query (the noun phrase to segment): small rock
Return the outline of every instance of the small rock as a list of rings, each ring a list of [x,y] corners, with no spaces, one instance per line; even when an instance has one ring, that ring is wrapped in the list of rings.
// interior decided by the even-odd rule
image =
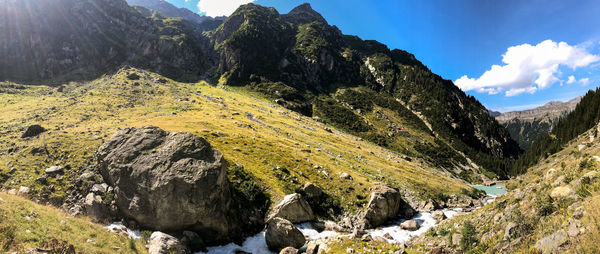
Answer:
[[[237,112],[233,112],[232,115],[235,116],[239,115],[241,114]]]
[[[580,234],[580,230],[577,224],[578,223],[571,223],[567,229],[567,233],[569,237],[575,237],[579,235]]]
[[[406,220],[400,224],[401,228],[406,230],[413,231],[418,230],[420,226],[419,225],[416,220]]]
[[[271,218],[278,217],[288,220],[293,223],[300,223],[314,220],[315,218],[314,214],[309,204],[304,200],[300,194],[296,193],[285,196],[283,200],[279,204],[274,207],[267,217],[267,220],[270,220]]]
[[[352,176],[350,174],[346,173],[341,173],[340,176],[340,178],[347,180],[353,180]]]
[[[105,221],[109,216],[109,209],[107,205],[103,203],[101,196],[97,195],[93,193],[89,193],[86,197],[84,202],[83,207],[87,215],[99,221]]]
[[[270,219],[267,223],[265,233],[265,239],[269,249],[274,250],[280,250],[286,247],[290,247],[299,248],[305,244],[306,240],[304,236],[301,231],[296,228],[290,221],[277,217]]]
[[[106,193],[108,191],[108,187],[110,187],[105,183],[101,183],[103,184],[94,184],[91,189],[91,193],[92,192],[99,194]]]
[[[170,235],[157,231],[152,234],[149,241],[148,248],[148,253],[151,254],[182,253],[190,253],[188,249],[180,243],[178,239]]]
[[[22,135],[21,138],[35,137],[46,131],[46,129],[41,126],[36,124],[37,125],[32,125],[28,127]]]
[[[347,248],[346,251],[346,253],[355,253],[355,250],[351,248]]]
[[[463,236],[462,235],[458,233],[454,233],[453,235],[452,233],[452,242],[453,246],[459,246]]]
[[[18,191],[19,194],[22,195],[28,195],[30,192],[30,188],[25,186],[20,186],[19,190]]]
[[[13,189],[8,190],[7,194],[8,193],[10,195],[16,195],[17,194],[17,190],[13,188]]]
[[[311,183],[306,183],[303,188],[304,193],[310,198],[315,198],[321,196],[322,192],[322,190],[318,187]]]
[[[432,215],[432,218],[439,222],[440,221],[441,221],[447,218],[443,212],[444,211],[436,210],[438,211],[434,211]]]
[[[280,254],[296,254],[298,253],[298,249],[291,247],[287,247],[283,249],[280,252]]]
[[[305,254],[317,254],[319,253],[319,249],[320,245],[314,242],[309,242],[307,246]]]
[[[567,234],[564,231],[560,230],[556,232],[537,241],[535,245],[535,248],[545,254],[553,253],[557,253],[559,247],[566,243],[569,239]]]
[[[95,174],[91,172],[85,172],[87,173],[83,173],[81,176],[80,175],[78,179],[81,180],[89,180],[94,178]]]
[[[551,192],[550,195],[553,199],[565,198],[571,196],[574,192],[572,188],[570,186],[566,185],[567,186],[562,186],[554,188]]]
[[[361,237],[361,241],[365,242],[369,242],[373,240],[372,236],[368,234],[366,234]]]
[[[45,168],[45,173],[48,174],[58,174],[62,173],[63,169],[63,167],[61,166],[53,166],[51,167],[50,167],[46,169]]]
[[[504,240],[508,240],[512,239],[512,238],[515,234],[517,230],[517,224],[513,222],[509,222],[506,227],[505,229]]]
[[[394,240],[394,238],[388,233],[387,232],[384,236],[384,238],[388,239],[389,240]]]

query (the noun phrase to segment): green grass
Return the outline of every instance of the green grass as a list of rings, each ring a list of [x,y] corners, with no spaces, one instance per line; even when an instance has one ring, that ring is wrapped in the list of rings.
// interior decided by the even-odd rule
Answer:
[[[0,252],[24,252],[29,248],[38,248],[55,239],[60,242],[65,242],[72,245],[77,253],[147,253],[146,249],[142,241],[131,240],[127,235],[119,235],[111,232],[99,225],[90,223],[90,219],[86,217],[74,218],[58,209],[40,205],[21,197],[0,193]]]
[[[424,198],[431,194],[460,194],[462,189],[468,187],[461,182],[441,174],[437,169],[418,159],[407,161],[397,154],[374,144],[336,130],[331,133],[325,130],[327,126],[314,120],[269,103],[263,98],[257,98],[242,89],[232,90],[214,87],[202,82],[193,84],[176,82],[169,80],[164,84],[156,81],[162,78],[156,74],[137,70],[123,70],[115,75],[103,77],[93,82],[65,84],[62,92],[58,92],[57,88],[42,86],[24,86],[20,89],[8,88],[8,84],[1,83],[0,105],[3,109],[0,118],[0,152],[5,153],[0,158],[0,173],[8,176],[3,185],[7,187],[31,186],[34,195],[46,191],[49,185],[55,185],[50,197],[61,199],[68,188],[72,187],[72,178],[93,165],[93,154],[99,146],[119,128],[153,125],[169,131],[185,131],[204,137],[233,164],[239,163],[249,172],[275,201],[307,182],[311,182],[323,188],[325,192],[340,203],[345,210],[358,210],[357,195],[367,195],[375,182],[385,182],[411,192],[416,196]],[[48,178],[49,184],[40,183],[34,180],[42,174],[44,169],[57,163],[67,167],[65,178]],[[40,124],[49,130],[37,138],[26,140],[19,138],[22,131],[30,124]],[[273,169],[277,167],[285,167],[290,171],[289,179],[281,179]],[[133,81],[127,80],[126,75],[132,71],[138,71],[142,79]],[[350,173],[354,179],[350,182],[339,177],[342,172]],[[44,153],[32,154],[31,150],[38,147],[43,148]],[[8,152],[14,142],[17,151]],[[17,169],[16,173],[8,175],[10,168]]]

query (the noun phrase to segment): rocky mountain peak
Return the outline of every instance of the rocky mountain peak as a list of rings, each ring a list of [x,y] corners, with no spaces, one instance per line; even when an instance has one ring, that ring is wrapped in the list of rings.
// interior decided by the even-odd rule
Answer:
[[[528,120],[545,117],[554,118],[560,117],[565,115],[574,109],[581,99],[581,97],[577,97],[567,102],[551,101],[542,106],[532,109],[521,111],[514,111],[500,114],[495,118],[500,122],[504,122],[509,121],[513,119]]]
[[[316,21],[321,22],[327,24],[327,22],[322,16],[322,15],[314,10],[309,3],[305,3],[299,6],[298,6],[289,12],[286,16],[293,18],[296,23],[308,23]]]

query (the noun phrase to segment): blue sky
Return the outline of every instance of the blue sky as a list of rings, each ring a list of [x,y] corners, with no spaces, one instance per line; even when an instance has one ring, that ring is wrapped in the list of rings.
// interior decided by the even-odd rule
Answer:
[[[309,2],[315,10],[321,13],[330,24],[338,26],[345,34],[357,35],[362,38],[378,40],[392,49],[397,48],[409,51],[436,73],[453,81],[469,94],[474,96],[490,109],[504,111],[519,110],[538,106],[552,100],[568,100],[600,85],[600,3],[596,0],[549,1],[529,0],[453,0],[411,1],[389,0],[366,1],[350,0],[257,0],[253,3],[274,7],[281,13],[286,13],[299,4]],[[213,10],[233,8],[225,5],[236,5],[253,0],[202,0],[208,14],[220,13]],[[180,7],[185,7],[200,13],[197,0],[167,0]],[[484,75],[494,64],[499,66]]]

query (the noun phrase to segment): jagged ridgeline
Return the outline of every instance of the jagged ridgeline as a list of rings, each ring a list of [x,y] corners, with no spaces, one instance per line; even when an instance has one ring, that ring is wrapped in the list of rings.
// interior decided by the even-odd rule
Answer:
[[[297,7],[288,14],[279,15],[275,9],[251,4],[241,7],[211,34],[211,40],[220,55],[218,71],[226,83],[232,85],[246,85],[265,94],[284,106],[318,118],[378,144],[409,155],[422,154],[441,167],[471,166],[466,157],[474,161],[486,170],[505,177],[510,165],[510,158],[516,158],[521,150],[504,128],[499,125],[479,102],[458,89],[453,83],[434,74],[411,54],[401,50],[390,50],[384,45],[375,41],[364,41],[355,36],[344,35],[337,27],[329,25],[321,15],[311,9],[308,4]],[[417,133],[430,136],[415,140],[410,133]],[[408,129],[409,135],[402,134]],[[469,175],[462,175],[467,180]]]
[[[179,81],[195,81],[206,79],[233,86],[242,86],[283,106],[337,127],[406,156],[423,158],[442,169],[471,182],[479,180],[481,173],[489,177],[506,177],[513,159],[521,152],[518,145],[477,100],[461,91],[451,82],[433,73],[410,53],[400,50],[391,50],[377,41],[365,41],[355,36],[344,35],[337,27],[329,25],[324,18],[307,4],[299,6],[287,14],[281,15],[274,9],[251,4],[242,6],[214,30],[206,31],[198,26],[197,21],[169,17],[142,7],[131,7],[123,0],[7,0],[0,3],[0,23],[0,79],[31,83],[43,83],[93,79],[127,65],[152,71]]]
[[[525,152],[515,163],[513,174],[520,174],[526,172],[527,169],[542,160],[564,148],[569,142],[578,136],[587,131],[594,126],[600,121],[600,89],[596,87],[596,90],[591,90],[582,98],[573,111],[559,121],[549,134],[543,135],[532,144],[530,149]],[[600,134],[597,132],[596,137]]]

